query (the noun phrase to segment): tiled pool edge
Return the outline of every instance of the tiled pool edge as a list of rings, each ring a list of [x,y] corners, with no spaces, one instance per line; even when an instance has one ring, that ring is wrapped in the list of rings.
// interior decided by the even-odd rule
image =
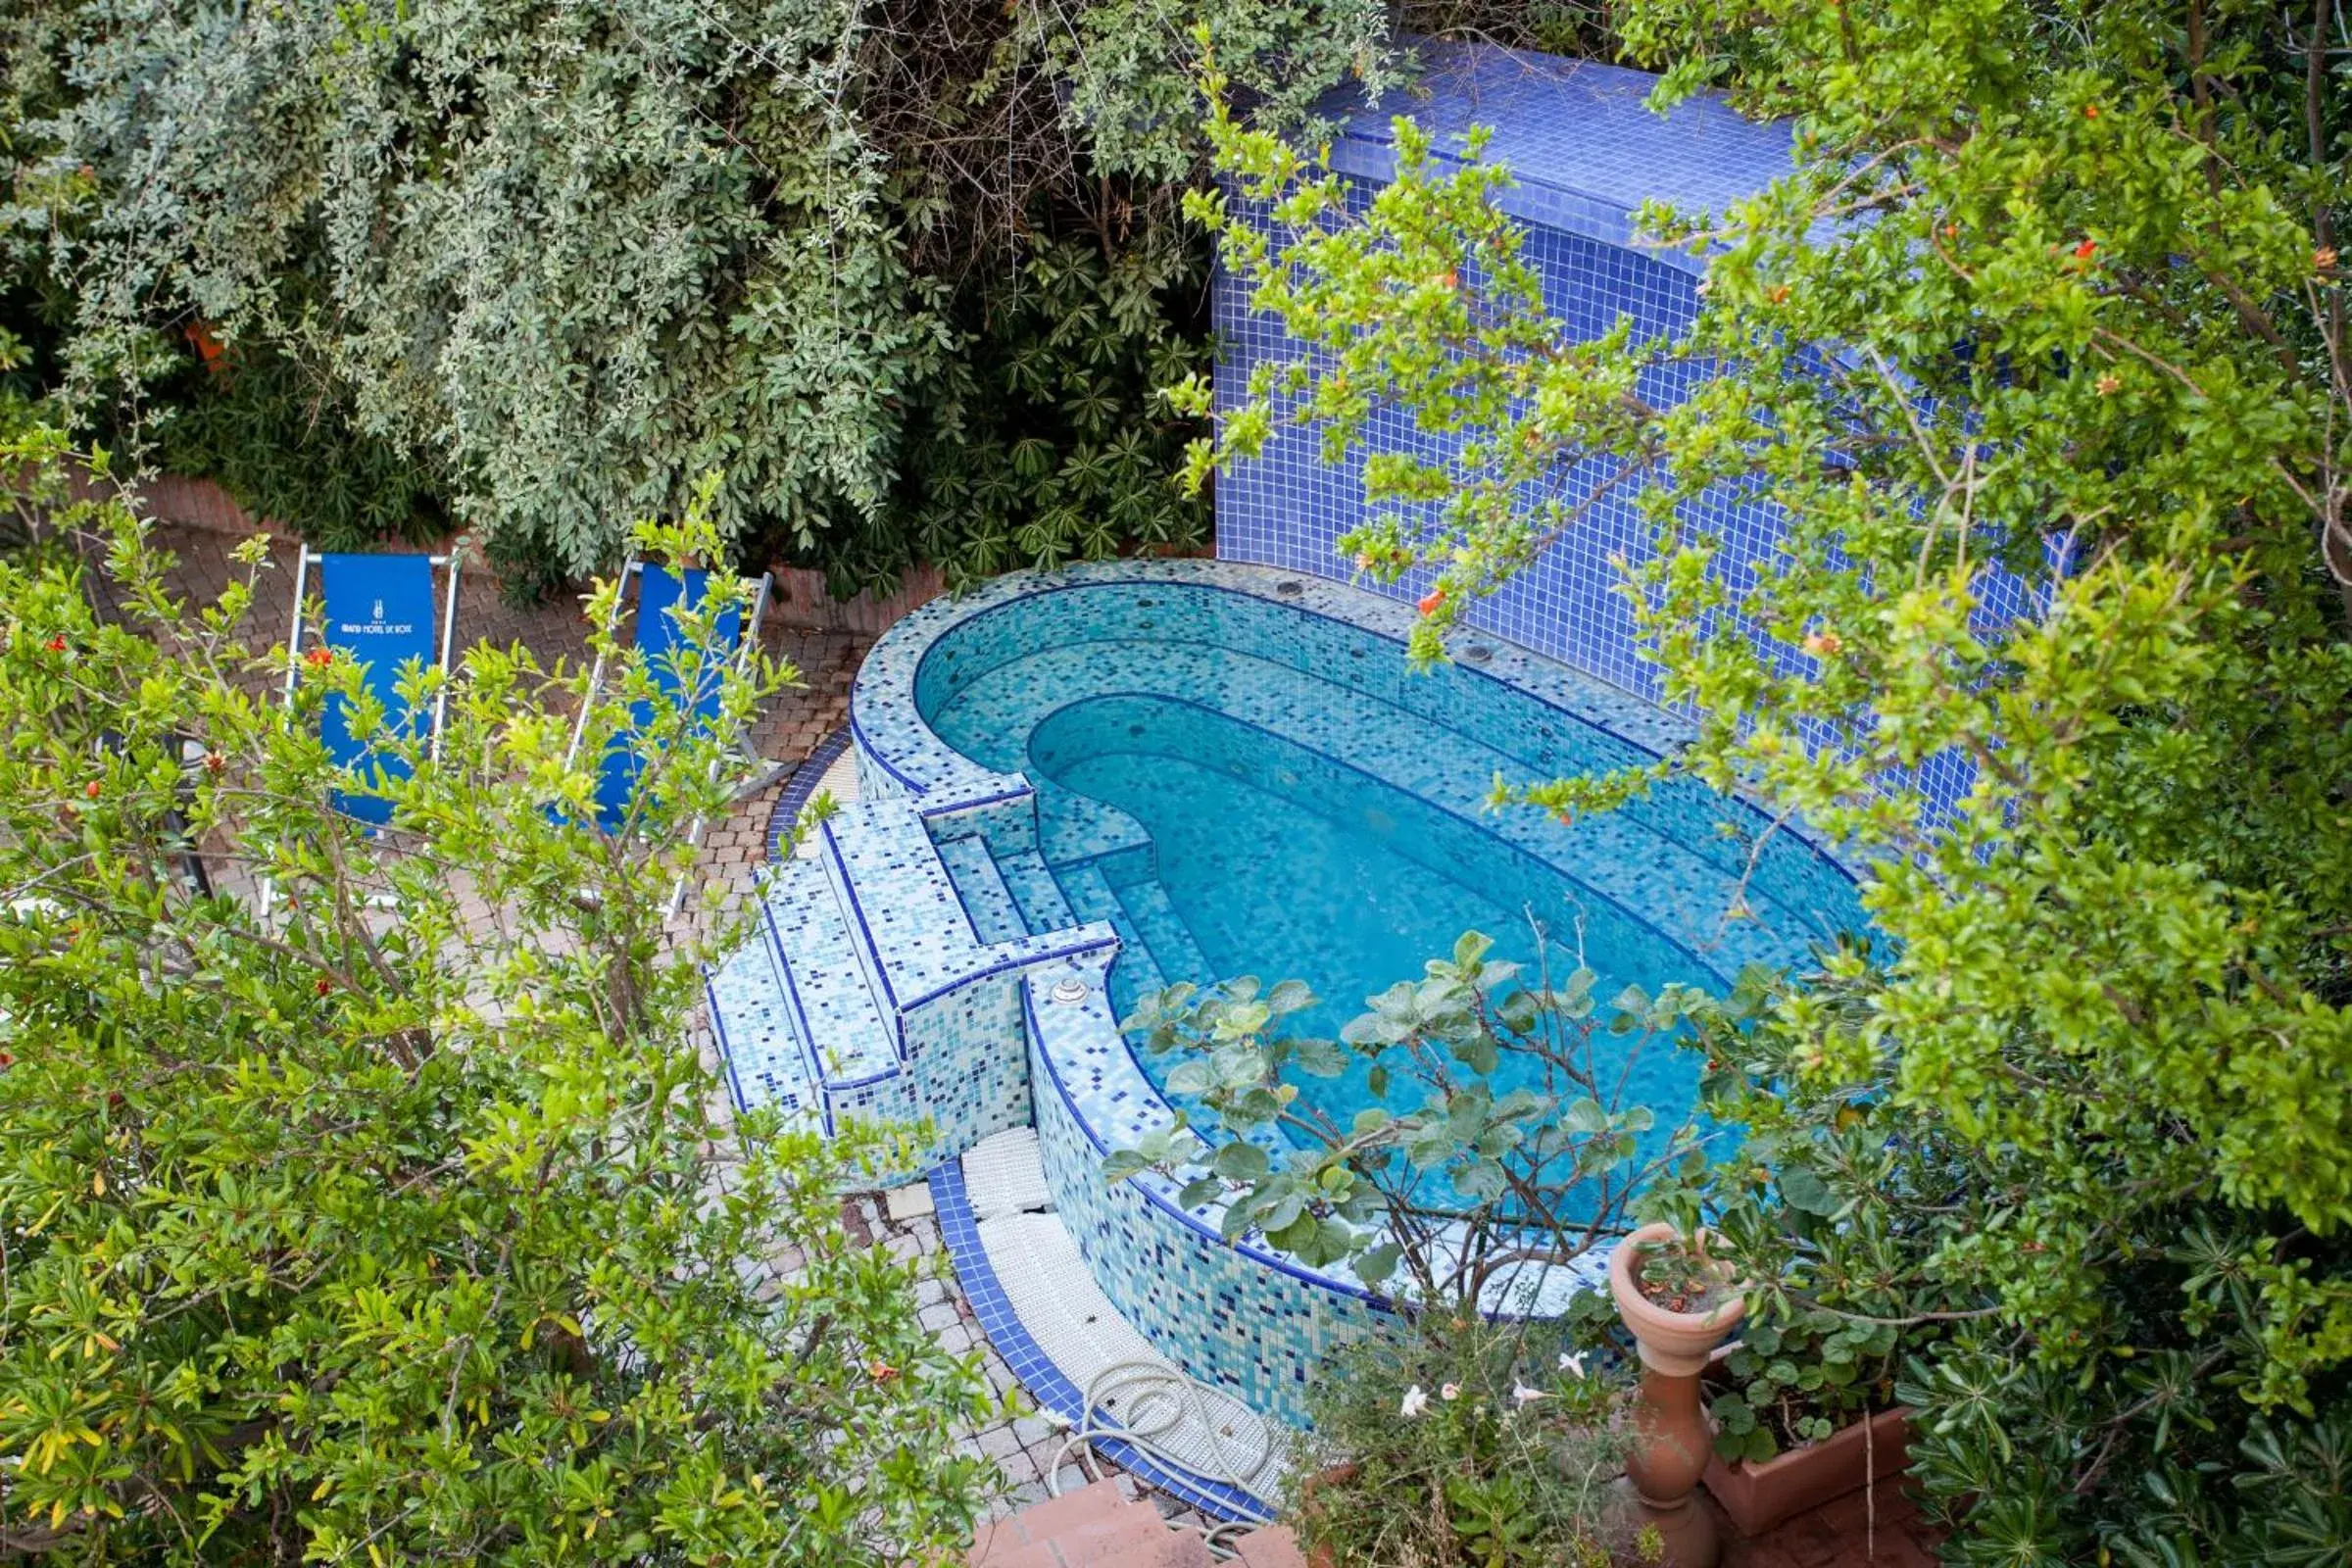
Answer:
[[[765,858],[771,861],[781,859],[782,842],[795,825],[800,814],[816,794],[828,769],[853,744],[853,727],[846,721],[825,736],[802,762],[792,770],[770,810],[765,839]]]
[[[951,629],[1014,600],[1112,583],[1140,583],[1209,588],[1354,628],[1396,646],[1399,657],[1419,617],[1414,608],[1345,580],[1267,563],[1190,559],[1101,562],[1006,572],[966,593],[933,600],[904,618],[869,651],[854,679],[848,722],[864,789],[947,803],[921,807],[925,816],[974,808],[1027,792],[1026,779],[990,770],[956,752],[929,729],[915,706],[916,685],[924,657]],[[1619,684],[1481,627],[1461,633],[1455,641],[1486,645],[1486,662],[1456,665],[1469,678],[1493,681],[1654,758],[1663,759],[1696,737],[1694,724]],[[1868,865],[1803,824],[1785,822],[1776,829],[1859,882]],[[1771,817],[1766,805],[1742,790],[1740,803]]]
[[[1056,1367],[1015,1316],[982,1246],[958,1162],[950,1158],[928,1175],[941,1239],[982,1331],[1039,1406],[1074,1427],[1084,1419],[1083,1393]],[[1272,1519],[1276,1511],[1269,1503],[1233,1487],[1175,1468],[1116,1439],[1104,1438],[1095,1444],[1110,1461],[1181,1501],[1224,1520],[1256,1523]]]

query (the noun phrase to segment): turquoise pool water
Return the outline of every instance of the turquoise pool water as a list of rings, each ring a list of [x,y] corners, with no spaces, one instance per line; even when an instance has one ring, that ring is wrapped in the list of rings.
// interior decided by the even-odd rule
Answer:
[[[1122,1012],[1158,985],[1249,975],[1304,980],[1322,1001],[1299,1027],[1330,1035],[1396,980],[1415,978],[1467,928],[1488,932],[1502,958],[1533,960],[1536,924],[1598,974],[1597,995],[1676,981],[1721,986],[1746,962],[1801,963],[1816,943],[1863,923],[1849,878],[1792,836],[1772,839],[1743,894],[1751,918],[1726,918],[1761,817],[1693,784],[1569,828],[1531,811],[1486,812],[1482,800],[1495,776],[1526,781],[1640,760],[1646,755],[1592,720],[1464,665],[1412,675],[1397,645],[1350,623],[1207,586],[1112,582],[1020,599],[952,628],[927,654],[916,680],[916,707],[939,737],[986,767],[1026,774],[1038,791],[1038,842],[989,846],[990,866],[965,865],[957,880],[996,875],[1030,932],[1100,918],[1119,929],[1124,948],[1110,979]],[[1628,1064],[1628,1093],[1672,1125],[1690,1104],[1697,1063],[1662,1043]],[[1316,1105],[1344,1121],[1369,1100],[1362,1070],[1307,1088]],[[1145,1069],[1159,1083],[1172,1061],[1148,1057]]]

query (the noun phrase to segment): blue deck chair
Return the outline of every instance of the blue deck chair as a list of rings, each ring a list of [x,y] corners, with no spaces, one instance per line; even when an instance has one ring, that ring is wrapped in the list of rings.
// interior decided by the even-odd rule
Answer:
[[[395,689],[404,668],[413,661],[448,671],[454,649],[460,564],[456,556],[346,554],[315,554],[305,545],[298,560],[294,622],[289,637],[285,694],[292,699],[302,660],[306,595],[313,563],[318,567],[324,645],[361,664],[365,686],[385,707],[385,730],[394,735],[429,735],[429,752],[438,756],[447,688],[436,694],[430,713],[410,709]],[[404,760],[378,755],[351,733],[349,706],[339,692],[328,697],[321,722],[321,739],[337,763],[370,778],[405,777],[410,770]],[[380,827],[390,819],[390,802],[337,791],[334,806],[345,814]],[[447,569],[446,601],[437,609],[432,575],[436,568]]]
[[[671,611],[698,607],[709,589],[711,572],[694,566],[677,571],[632,560],[624,564],[621,594],[615,600],[613,617],[623,612],[631,580],[638,585],[634,642],[661,688],[674,698],[685,695],[677,659],[685,634]],[[649,703],[634,704],[631,728],[612,737],[600,763],[596,796],[597,825],[608,833],[625,822],[643,764],[636,736],[653,721]],[[764,572],[756,579],[744,579],[750,602],[731,605],[714,627],[718,656],[747,663],[757,647],[760,626],[771,589],[772,575]],[[604,679],[604,661],[601,654],[590,674],[589,696],[575,724],[567,762],[583,742],[589,708]],[[694,708],[703,725],[718,718],[718,693],[710,689],[695,695]],[[689,828],[689,844],[699,846],[705,825],[699,817]],[[683,900],[682,882],[672,907]]]

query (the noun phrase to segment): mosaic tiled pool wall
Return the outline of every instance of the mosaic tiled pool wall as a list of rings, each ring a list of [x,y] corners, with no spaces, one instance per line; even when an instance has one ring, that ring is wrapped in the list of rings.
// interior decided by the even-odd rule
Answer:
[[[1703,94],[1659,117],[1642,106],[1656,78],[1635,71],[1481,46],[1427,45],[1426,96],[1366,109],[1344,101],[1334,106],[1347,122],[1332,150],[1333,169],[1354,180],[1358,210],[1394,172],[1392,117],[1405,113],[1438,135],[1439,160],[1474,124],[1494,130],[1487,158],[1507,165],[1516,181],[1496,203],[1524,225],[1525,258],[1541,276],[1546,307],[1578,341],[1599,336],[1629,317],[1642,339],[1680,333],[1695,317],[1702,262],[1684,252],[1637,246],[1633,216],[1648,198],[1691,212],[1718,211],[1788,171],[1787,127],[1749,122]],[[1644,560],[1653,533],[1629,495],[1607,498],[1516,579],[1464,612],[1468,622],[1654,700],[1659,691],[1656,669],[1639,657],[1640,638],[1613,559]],[[1321,461],[1318,433],[1282,426],[1255,460],[1232,465],[1215,489],[1217,556],[1338,578],[1348,573],[1335,542],[1366,517],[1361,456],[1370,451],[1405,452],[1436,463],[1458,454],[1460,437],[1429,437],[1392,410],[1370,420],[1367,440],[1338,466]],[[1255,367],[1298,359],[1301,347],[1270,318],[1250,312],[1245,287],[1220,268],[1212,284],[1212,319],[1223,352],[1215,376],[1218,411],[1236,408]],[[1774,561],[1784,528],[1778,509],[1723,491],[1687,510],[1687,519],[1723,541],[1720,571],[1737,582]],[[1958,757],[1939,757],[1920,767],[1918,781],[1936,808],[1948,808],[1966,790],[1971,770]],[[1989,626],[2020,612],[2029,593],[2015,578],[1993,578],[1978,620]],[[1692,367],[1647,377],[1643,395],[1669,406],[1688,393]],[[1416,572],[1384,593],[1410,602],[1427,591],[1431,573]],[[1596,464],[1570,483],[1605,475]]]
[[[1040,1150],[1055,1207],[1104,1294],[1135,1328],[1192,1376],[1233,1392],[1258,1409],[1303,1427],[1305,1383],[1338,1347],[1370,1331],[1383,1312],[1345,1273],[1313,1274],[1253,1248],[1229,1247],[1217,1236],[1215,1207],[1184,1211],[1173,1183],[1152,1173],[1111,1186],[1102,1179],[1102,1162],[1114,1141],[1123,1147],[1167,1122],[1168,1113],[1117,1035],[1106,994],[1105,957],[1075,962],[1066,973],[1089,987],[1082,1004],[1054,1001],[1054,972],[1041,973],[1029,983],[1031,1060]]]

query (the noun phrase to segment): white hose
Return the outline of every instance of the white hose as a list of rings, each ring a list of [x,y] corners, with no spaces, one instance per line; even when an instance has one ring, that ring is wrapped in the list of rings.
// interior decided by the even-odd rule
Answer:
[[[1082,1393],[1082,1418],[1056,1449],[1045,1479],[1050,1494],[1059,1496],[1061,1469],[1074,1448],[1081,1468],[1090,1481],[1103,1480],[1092,1446],[1097,1441],[1113,1440],[1175,1469],[1225,1483],[1241,1494],[1251,1495],[1256,1477],[1275,1457],[1274,1437],[1258,1422],[1254,1446],[1236,1447],[1237,1436],[1223,1427],[1208,1400],[1217,1392],[1159,1360],[1139,1358],[1113,1362],[1094,1375]],[[1206,1467],[1194,1456],[1174,1451],[1158,1440],[1191,1419],[1206,1433],[1215,1457]],[[1229,1521],[1201,1530],[1212,1551],[1222,1559],[1232,1555],[1220,1538],[1271,1517],[1248,1521]],[[1106,1411],[1121,1398],[1128,1403],[1124,1415],[1113,1417]]]

